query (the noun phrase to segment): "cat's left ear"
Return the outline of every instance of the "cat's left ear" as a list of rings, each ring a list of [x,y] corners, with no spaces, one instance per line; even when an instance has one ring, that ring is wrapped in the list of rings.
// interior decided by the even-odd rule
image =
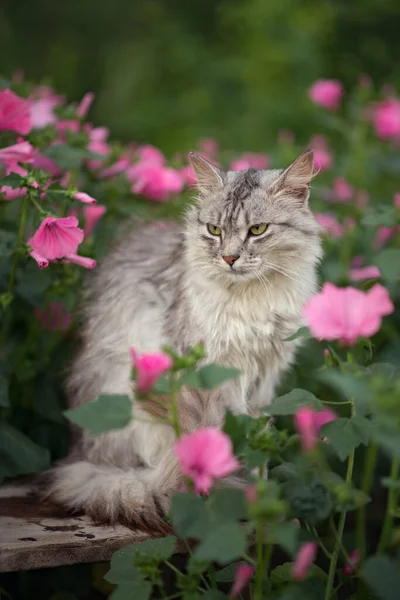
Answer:
[[[290,166],[285,169],[273,186],[272,192],[274,198],[286,197],[301,207],[307,206],[310,190],[310,184],[314,174],[314,159],[312,150],[308,150],[301,154]]]

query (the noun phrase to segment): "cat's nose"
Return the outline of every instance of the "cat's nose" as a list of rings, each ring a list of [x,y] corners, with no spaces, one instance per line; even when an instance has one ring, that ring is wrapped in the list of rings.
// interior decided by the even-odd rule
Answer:
[[[229,265],[231,266],[233,265],[235,261],[239,259],[240,255],[233,255],[229,256],[224,256],[222,257],[225,262]]]

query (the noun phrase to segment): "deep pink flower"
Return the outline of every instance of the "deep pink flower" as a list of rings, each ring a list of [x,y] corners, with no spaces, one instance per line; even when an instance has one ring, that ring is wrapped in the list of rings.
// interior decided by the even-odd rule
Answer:
[[[398,228],[394,226],[392,227],[384,226],[378,227],[378,229],[374,239],[372,243],[374,250],[379,250],[398,233]]]
[[[43,308],[35,308],[34,314],[41,324],[43,328],[49,331],[58,331],[62,332],[67,331],[71,324],[72,320],[71,314],[66,309],[62,302],[51,302],[49,305]]]
[[[214,479],[227,476],[234,471],[239,468],[239,463],[232,453],[232,444],[230,438],[223,432],[213,427],[204,427],[190,434],[181,437],[175,444],[173,448],[180,461],[183,474],[191,478],[194,484],[196,493],[203,493],[208,494],[213,483]]]
[[[65,100],[63,96],[57,95],[50,87],[42,86],[37,86],[29,98],[30,106],[30,113],[32,128],[40,129],[45,127],[45,126],[54,124],[57,122],[57,118],[53,111],[58,106],[64,103]]]
[[[88,205],[83,207],[84,223],[84,237],[86,238],[90,235],[94,228],[97,223],[105,213],[107,209],[105,205],[98,205],[92,206]]]
[[[338,288],[330,283],[325,283],[321,292],[311,297],[303,311],[305,318],[313,336],[317,339],[332,340],[337,339],[346,345],[353,345],[359,337],[370,337],[379,331],[381,324],[382,317],[393,312],[394,307],[387,290],[379,284],[375,284],[367,293],[352,287]]]
[[[400,193],[396,193],[394,196],[394,204],[396,208],[400,209]]]
[[[315,82],[311,87],[309,91],[309,96],[313,103],[330,110],[338,110],[344,90],[342,84],[336,80],[324,80],[322,79]]]
[[[4,194],[4,195],[3,199],[7,201],[13,200],[20,197],[25,196],[27,192],[27,188],[26,187],[20,188],[13,188],[10,186],[1,186],[0,189],[0,194]]]
[[[232,171],[246,170],[251,168],[260,169],[267,169],[269,164],[269,158],[265,154],[259,153],[244,153],[243,155],[232,162],[230,169]]]
[[[170,195],[178,193],[182,190],[184,184],[183,179],[180,173],[174,169],[150,162],[141,162],[132,166],[128,171],[128,179],[132,182],[133,180],[132,193],[142,195],[152,200],[159,201],[166,200]]]
[[[312,451],[318,443],[318,437],[319,431],[323,425],[336,419],[337,417],[336,413],[329,408],[325,408],[321,411],[316,411],[308,406],[302,406],[297,411],[294,418],[297,431],[300,437],[300,441],[303,449],[306,452]]]
[[[391,98],[389,99],[377,104],[373,110],[372,115],[372,119],[377,136],[384,139],[395,138],[400,137],[400,100],[396,98]]]
[[[12,171],[16,173],[15,168],[18,168],[17,162],[24,163],[29,163],[33,162],[33,148],[31,144],[27,141],[23,141],[18,143],[4,148],[0,150],[0,159],[6,166],[8,172]]]
[[[63,263],[73,263],[88,269],[92,269],[96,267],[97,265],[96,261],[95,260],[88,257],[81,256],[74,253],[73,253],[66,255],[62,260]]]
[[[317,221],[321,226],[324,230],[328,234],[333,238],[337,238],[342,236],[344,232],[343,226],[339,223],[334,215],[330,213],[320,213],[314,215]]]
[[[77,112],[78,117],[82,118],[86,117],[87,114],[94,100],[95,95],[91,92],[87,92],[84,96],[77,108],[76,112]]]
[[[22,135],[26,135],[31,131],[30,106],[28,101],[18,96],[12,91],[8,89],[0,90],[0,131],[13,131]]]
[[[73,195],[74,199],[75,199],[85,204],[96,204],[97,200],[92,197],[86,193],[82,192],[78,192]]]
[[[141,162],[150,162],[159,165],[165,165],[165,158],[163,154],[160,150],[155,147],[151,145],[144,145],[140,146],[136,149],[136,154],[140,161]]]
[[[161,375],[170,369],[173,363],[171,357],[162,352],[146,353],[140,355],[132,348],[129,349],[134,369],[136,372],[136,385],[139,392],[144,393],[150,390],[154,385]]]
[[[110,178],[115,176],[123,172],[128,168],[131,163],[131,157],[127,155],[120,157],[116,162],[97,173],[97,177],[102,178]]]
[[[343,572],[347,575],[352,575],[355,569],[357,569],[360,559],[360,553],[358,549],[356,548],[349,554],[350,563],[345,565],[343,569]]]
[[[337,177],[334,181],[333,186],[333,196],[332,200],[336,202],[344,203],[349,202],[352,198],[354,194],[354,189],[345,179],[341,177]]]
[[[235,577],[229,596],[232,600],[233,599],[237,598],[253,576],[255,569],[253,566],[247,564],[238,565],[236,569]]]
[[[300,581],[304,580],[307,576],[310,567],[316,559],[318,546],[316,542],[305,542],[300,548],[297,554],[294,564],[292,568],[292,576],[294,580]]]
[[[37,254],[46,259],[51,260],[59,259],[75,253],[84,236],[83,231],[78,226],[78,221],[76,217],[70,216],[63,218],[46,217],[28,243]]]
[[[352,268],[350,271],[350,279],[354,281],[363,281],[369,279],[375,279],[380,277],[381,275],[379,268],[375,266],[366,266],[368,267],[356,268]]]

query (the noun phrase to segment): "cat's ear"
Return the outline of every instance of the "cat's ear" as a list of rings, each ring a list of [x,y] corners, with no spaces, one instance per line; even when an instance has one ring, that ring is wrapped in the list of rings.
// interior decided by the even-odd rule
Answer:
[[[285,169],[273,186],[272,192],[274,198],[286,197],[293,200],[299,206],[306,206],[309,198],[311,181],[314,175],[314,159],[312,150],[307,150],[298,157],[290,166]]]
[[[222,188],[224,184],[225,176],[224,172],[214,165],[196,153],[194,152],[189,152],[189,161],[195,173],[199,190],[208,193],[215,191]]]

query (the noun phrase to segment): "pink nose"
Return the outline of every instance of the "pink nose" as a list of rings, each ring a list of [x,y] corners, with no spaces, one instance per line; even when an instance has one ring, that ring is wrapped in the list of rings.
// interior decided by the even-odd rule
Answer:
[[[240,255],[234,255],[230,256],[224,256],[222,257],[225,262],[229,265],[232,266],[235,261],[238,260],[239,256]]]

